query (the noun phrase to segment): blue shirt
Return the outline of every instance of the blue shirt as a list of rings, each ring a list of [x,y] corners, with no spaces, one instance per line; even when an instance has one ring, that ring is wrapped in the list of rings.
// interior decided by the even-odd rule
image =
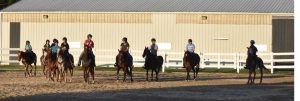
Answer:
[[[52,53],[57,53],[58,46],[52,46],[51,49]]]

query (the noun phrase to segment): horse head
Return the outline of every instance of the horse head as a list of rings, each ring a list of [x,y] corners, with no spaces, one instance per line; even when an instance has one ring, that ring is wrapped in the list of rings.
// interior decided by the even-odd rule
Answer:
[[[146,54],[147,56],[150,52],[149,48],[147,47],[146,46],[143,52],[142,57],[146,57]]]
[[[23,53],[22,51],[18,51],[17,53],[18,59],[18,61],[22,61],[21,60]]]

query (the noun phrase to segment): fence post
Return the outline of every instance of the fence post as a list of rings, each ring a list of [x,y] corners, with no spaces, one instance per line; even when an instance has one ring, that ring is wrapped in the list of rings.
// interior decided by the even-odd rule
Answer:
[[[271,60],[271,64],[270,62],[271,68],[271,74],[275,73],[274,72],[273,65],[274,67],[274,53],[272,51],[270,54]]]
[[[234,58],[235,62],[234,60],[234,65],[237,70],[237,73],[239,73],[239,69],[237,65],[238,64],[237,61],[237,57],[238,59],[237,55],[238,57],[237,53],[235,53]]]
[[[165,72],[165,61],[163,61],[162,72]],[[166,60],[166,54],[167,53],[163,52],[163,56],[165,57]]]
[[[221,56],[219,52],[218,55],[218,69],[222,68],[219,66],[221,66],[220,61],[221,63]]]

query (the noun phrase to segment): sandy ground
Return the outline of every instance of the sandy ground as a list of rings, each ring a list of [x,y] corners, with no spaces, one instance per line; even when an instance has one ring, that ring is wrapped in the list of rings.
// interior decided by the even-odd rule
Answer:
[[[22,72],[0,72],[0,100],[17,101],[31,101],[35,100],[42,101],[73,101],[90,100],[101,101],[99,100],[108,101],[180,101],[185,100],[200,101],[220,101],[218,100],[227,101],[255,101],[294,101],[294,75],[266,75],[262,85],[246,85],[247,74],[226,73],[200,73],[199,78],[195,81],[185,81],[185,73],[164,73],[160,74],[160,80],[157,82],[149,82],[145,81],[145,73],[141,72],[134,74],[134,82],[130,83],[128,79],[128,82],[116,81],[115,72],[109,72],[97,71],[94,85],[83,83],[82,71],[77,71],[74,76],[72,83],[61,83],[49,81],[39,73],[37,77],[31,77],[25,78]]]

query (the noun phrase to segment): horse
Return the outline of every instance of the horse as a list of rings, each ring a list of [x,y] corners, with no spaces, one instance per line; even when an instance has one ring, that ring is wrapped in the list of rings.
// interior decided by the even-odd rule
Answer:
[[[252,60],[248,60],[249,62],[247,63],[249,67],[246,68],[249,69],[249,75],[247,84],[255,84],[256,73],[256,69],[259,68],[261,76],[260,74],[260,84],[262,84],[263,76],[263,70],[268,70],[264,65],[263,60],[259,57],[257,57],[257,60],[255,60],[251,58],[248,58]],[[254,74],[253,76],[252,78],[252,74]]]
[[[66,83],[67,81],[68,77],[67,79],[68,74],[71,74],[70,75],[70,82],[72,81],[73,71],[72,60],[70,59],[74,59],[71,57],[74,57],[70,54],[63,54],[62,48],[59,48],[58,50],[57,63],[59,74],[59,79],[62,79],[63,78]],[[66,56],[65,56],[63,55],[69,55],[68,59]],[[69,73],[68,72],[69,69]]]
[[[191,79],[190,76],[190,71],[193,70],[194,78],[195,81],[198,75],[200,64],[199,66],[200,62],[200,56],[197,54],[195,54],[195,57],[190,56],[192,55],[192,54],[186,51],[184,52],[183,63],[183,68],[186,68],[187,75],[186,80],[190,80]]]
[[[256,69],[259,68],[260,70],[260,84],[262,84],[263,76],[263,70],[268,70],[264,65],[264,64],[263,60],[259,57],[255,56],[252,54],[251,55],[250,48],[248,48],[248,56],[246,61],[246,65],[245,69],[249,69],[249,73],[248,80],[247,84],[255,84],[256,73]],[[252,74],[254,74],[253,78],[252,75]]]
[[[51,50],[47,50],[45,56],[45,61],[47,64],[47,71],[45,71],[49,73],[45,76],[47,77],[48,74],[49,79],[47,80],[51,80],[54,81],[54,76],[56,76],[56,72],[58,72],[57,61],[57,56],[53,57],[52,55],[52,51]],[[57,77],[57,82],[58,80],[58,75]]]
[[[90,53],[86,47],[85,47],[83,52],[82,57],[80,60],[80,62],[82,62],[83,73],[84,77],[83,75],[85,83],[90,83],[89,81],[89,76],[91,73],[92,78],[92,82],[91,83],[94,83],[94,74],[95,68],[92,63],[92,56],[91,51]],[[80,67],[80,64],[79,65]]]
[[[36,64],[37,60],[36,56],[37,57],[35,53],[32,52],[32,53],[20,51],[17,52],[18,58],[18,60],[23,62],[21,63],[25,66],[24,73],[26,78],[28,73],[29,76],[32,76],[32,70],[33,68],[31,64],[34,64],[34,76],[36,76]],[[29,73],[28,69],[29,65],[31,68]]]
[[[152,71],[151,77],[151,81],[153,81],[153,71],[155,71],[156,75],[156,81],[158,81],[158,75],[160,70],[161,70],[163,64],[163,60],[164,61],[162,56],[156,56],[150,53],[150,51],[148,47],[145,47],[142,57],[146,59],[145,60],[144,69],[146,69],[146,79],[148,82],[148,72],[150,68]]]
[[[133,77],[132,79],[133,73],[132,75],[133,64],[129,62],[131,61],[125,61],[127,60],[125,54],[127,54],[122,51],[118,50],[119,53],[118,54],[116,57],[117,63],[116,62],[117,72],[117,82],[119,79],[119,73],[120,69],[122,69],[124,73],[123,83],[124,82],[126,82],[126,77],[128,74],[131,78],[131,82],[133,81]]]
[[[40,58],[41,65],[43,68],[43,72],[46,77],[47,77],[46,74],[47,76],[47,71],[48,71],[46,67],[47,65],[45,55],[46,52],[47,54],[47,50],[43,49],[42,52],[42,56]]]

